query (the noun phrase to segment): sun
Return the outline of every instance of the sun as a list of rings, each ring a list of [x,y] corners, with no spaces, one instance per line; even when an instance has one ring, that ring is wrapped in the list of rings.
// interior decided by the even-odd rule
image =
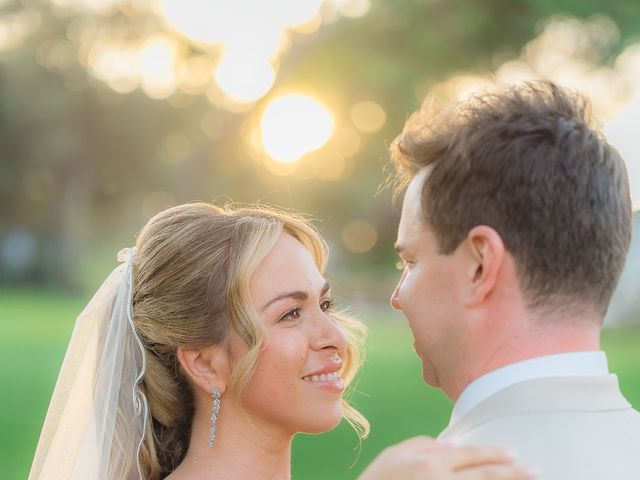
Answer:
[[[334,120],[332,115],[326,107],[316,100],[303,94],[290,94],[276,98],[269,103],[265,109],[260,122],[260,129],[262,144],[265,151],[275,160],[282,163],[290,163],[294,162],[304,155],[323,146],[330,138],[334,129]]]

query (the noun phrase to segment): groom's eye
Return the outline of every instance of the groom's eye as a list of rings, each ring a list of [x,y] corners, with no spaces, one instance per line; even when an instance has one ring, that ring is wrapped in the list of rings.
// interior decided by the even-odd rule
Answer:
[[[414,261],[404,260],[405,259],[401,259],[396,263],[396,267],[400,270],[403,270],[413,263],[415,263]]]
[[[411,265],[415,263],[415,261],[400,259],[396,264],[396,268],[399,270],[404,270]]]

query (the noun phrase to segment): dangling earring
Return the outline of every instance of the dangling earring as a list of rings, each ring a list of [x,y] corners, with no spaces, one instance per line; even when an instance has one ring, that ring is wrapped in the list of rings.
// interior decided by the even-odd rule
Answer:
[[[209,445],[210,449],[213,446],[215,439],[217,416],[220,410],[221,403],[220,400],[221,393],[219,387],[215,387],[212,389],[211,396],[213,401],[212,405],[211,416],[211,424],[209,432]]]

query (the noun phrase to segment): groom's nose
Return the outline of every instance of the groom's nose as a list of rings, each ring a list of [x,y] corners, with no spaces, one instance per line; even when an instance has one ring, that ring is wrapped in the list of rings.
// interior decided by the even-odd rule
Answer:
[[[399,296],[400,282],[395,288],[390,298],[390,303],[392,307],[393,308],[397,310],[402,310],[399,299]]]
[[[401,277],[398,282],[390,298],[390,303],[392,307],[397,310],[402,310],[399,298],[400,289],[404,281],[407,270],[405,269],[402,273]]]

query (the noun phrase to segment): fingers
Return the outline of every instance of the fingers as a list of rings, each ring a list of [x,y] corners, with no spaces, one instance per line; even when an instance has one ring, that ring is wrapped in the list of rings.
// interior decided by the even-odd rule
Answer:
[[[395,445],[386,448],[367,468],[359,478],[359,480],[387,480],[401,478],[404,480],[421,479],[425,479],[425,471],[429,465],[429,457],[435,452],[439,445],[431,437],[419,436],[404,441]]]
[[[417,479],[442,480],[530,480],[536,478],[532,471],[528,471],[521,467],[513,465],[513,456],[506,450],[495,447],[475,447],[465,446],[457,447],[450,444],[438,442],[428,437],[415,437],[387,448],[381,453],[363,473],[359,480],[386,480],[398,478],[405,480]]]
[[[447,464],[451,470],[456,471],[467,468],[489,464],[508,464],[513,462],[514,457],[505,450],[501,448],[493,447],[481,447],[461,447],[444,450],[440,452],[440,459]]]
[[[396,444],[388,448],[394,449],[417,453],[419,452],[430,451],[441,447],[441,444],[431,437],[425,436],[416,436],[403,441]]]
[[[412,437],[397,444],[395,444],[399,446],[401,445],[407,448],[430,448],[439,445],[437,441],[431,437],[423,435]]]
[[[534,480],[537,476],[535,470],[521,467],[517,467],[509,465],[490,465],[486,466],[478,467],[459,472],[455,474],[455,480]]]

